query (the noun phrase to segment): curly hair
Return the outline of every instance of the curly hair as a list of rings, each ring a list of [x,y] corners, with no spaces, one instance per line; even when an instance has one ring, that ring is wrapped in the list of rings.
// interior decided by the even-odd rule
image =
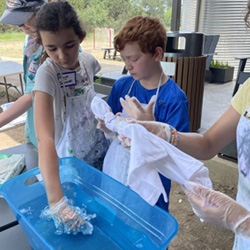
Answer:
[[[131,42],[137,41],[143,53],[150,53],[154,54],[156,47],[161,47],[164,51],[166,46],[167,38],[167,33],[165,28],[158,18],[137,16],[127,21],[125,25],[114,38],[114,48],[119,52],[124,49],[126,43]]]

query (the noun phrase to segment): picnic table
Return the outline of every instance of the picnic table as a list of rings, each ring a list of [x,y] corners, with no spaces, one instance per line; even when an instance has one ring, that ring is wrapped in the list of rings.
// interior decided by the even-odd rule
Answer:
[[[4,85],[5,86],[6,94],[8,102],[10,102],[9,94],[8,92],[9,88],[13,87],[14,88],[22,95],[24,94],[23,83],[22,79],[23,69],[23,65],[19,63],[12,61],[4,61],[0,62],[0,77],[3,77],[4,81],[5,82],[0,82],[0,85]],[[17,87],[11,83],[8,83],[7,81],[7,77],[13,75],[19,75],[21,89],[21,93],[20,91]]]
[[[104,50],[104,55],[103,57],[105,60],[108,55],[108,59],[112,59],[115,60],[117,55],[117,51],[112,47],[101,47],[102,50]],[[111,51],[113,51],[113,54],[111,54]]]

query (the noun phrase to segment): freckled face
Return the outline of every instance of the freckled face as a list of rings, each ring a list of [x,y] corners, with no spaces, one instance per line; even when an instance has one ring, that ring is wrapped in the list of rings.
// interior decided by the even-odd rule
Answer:
[[[41,37],[42,43],[49,57],[57,64],[63,68],[69,69],[72,70],[78,67],[79,65],[78,54],[79,56],[79,46],[83,39],[80,39],[75,33],[72,27],[67,29],[62,29],[57,32],[44,31],[40,31],[40,35]]]

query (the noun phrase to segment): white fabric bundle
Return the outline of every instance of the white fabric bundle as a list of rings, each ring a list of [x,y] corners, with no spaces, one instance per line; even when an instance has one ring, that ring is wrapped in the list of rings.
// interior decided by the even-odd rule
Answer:
[[[152,205],[156,203],[160,195],[163,194],[165,200],[167,203],[167,198],[166,193],[160,179],[159,172],[166,177],[179,183],[180,184],[184,184],[188,181],[190,181],[201,184],[207,187],[211,188],[212,184],[210,179],[208,170],[203,163],[182,152],[164,140],[149,132],[142,126],[138,124],[129,124],[123,121],[121,123],[110,110],[110,108],[105,101],[98,97],[94,97],[91,106],[93,113],[99,118],[105,121],[106,127],[113,131],[117,132],[131,139],[130,160],[129,168],[128,172],[127,185],[141,196],[145,200]]]
[[[122,134],[123,128],[123,127],[127,125],[127,123],[123,121],[121,121],[111,112],[111,108],[109,106],[104,100],[97,96],[95,96],[92,101],[91,103],[91,107],[92,111],[96,117],[100,119],[105,121],[105,125],[109,130],[119,133],[117,134]]]

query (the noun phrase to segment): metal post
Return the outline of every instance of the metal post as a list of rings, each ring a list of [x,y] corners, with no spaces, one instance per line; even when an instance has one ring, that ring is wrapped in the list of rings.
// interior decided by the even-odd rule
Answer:
[[[8,84],[5,76],[2,78],[4,78],[4,82],[6,93],[8,103],[9,101],[10,103],[10,100],[8,90]]]
[[[171,31],[179,31],[180,29],[180,24],[181,8],[181,0],[173,0],[172,3],[172,9],[171,26]]]
[[[200,21],[201,11],[201,0],[197,0],[196,10],[196,14],[195,27],[195,32],[198,32],[199,30]]]
[[[21,87],[22,95],[24,95],[24,90],[23,86],[22,75],[20,73],[19,76]]]

